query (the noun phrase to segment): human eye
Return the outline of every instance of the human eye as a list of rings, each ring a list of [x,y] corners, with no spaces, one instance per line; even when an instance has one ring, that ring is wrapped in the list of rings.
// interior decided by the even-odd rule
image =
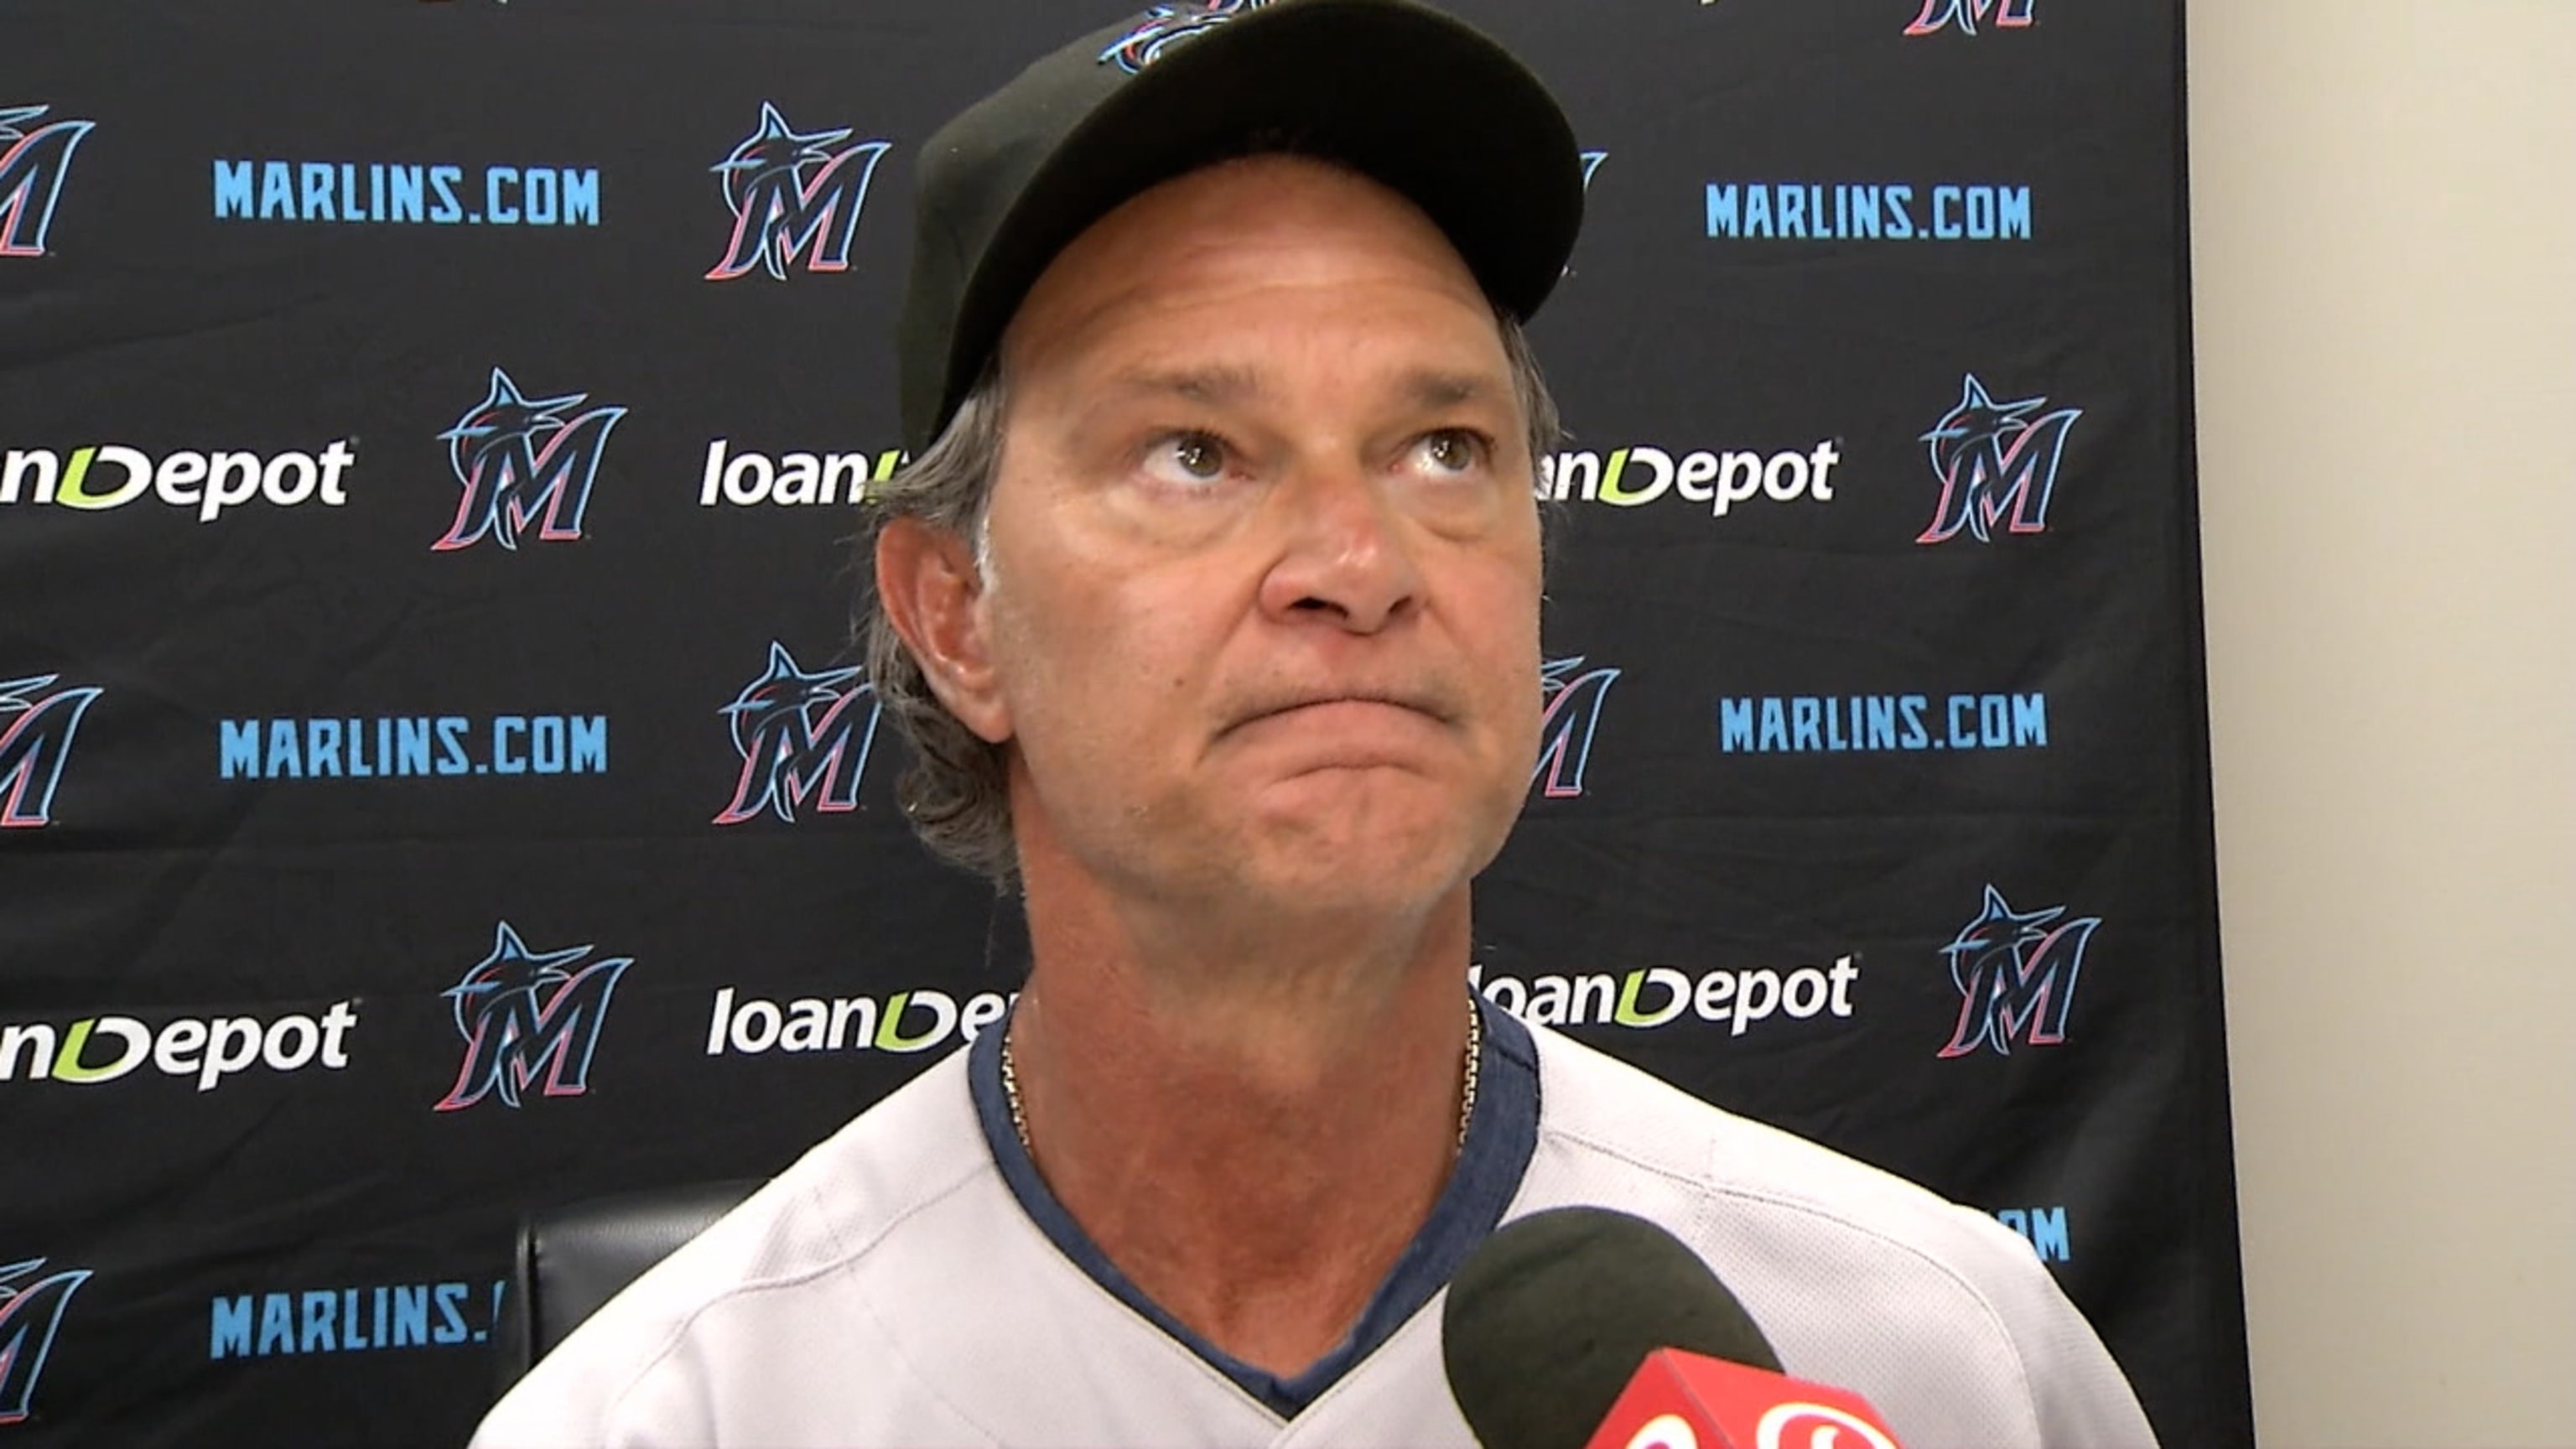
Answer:
[[[1408,449],[1406,464],[1423,475],[1438,478],[1464,477],[1490,464],[1493,451],[1493,439],[1473,429],[1454,427],[1435,430],[1416,439]]]
[[[1186,430],[1160,436],[1148,444],[1142,458],[1142,470],[1154,480],[1179,487],[1199,488],[1224,478],[1231,453],[1223,439],[1201,430]]]

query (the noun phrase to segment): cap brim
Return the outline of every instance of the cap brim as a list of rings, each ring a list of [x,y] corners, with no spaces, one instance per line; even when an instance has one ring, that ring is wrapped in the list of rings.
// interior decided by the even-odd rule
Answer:
[[[1410,198],[1444,231],[1492,301],[1522,319],[1535,312],[1561,276],[1581,221],[1584,191],[1574,137],[1555,101],[1532,73],[1493,40],[1450,16],[1399,0],[1287,0],[1174,44],[1076,124],[1027,181],[963,290],[950,343],[941,411],[943,419],[974,381],[1028,290],[1062,249],[1102,216],[1161,181],[1228,157],[1273,149],[1309,154],[1348,165]]]

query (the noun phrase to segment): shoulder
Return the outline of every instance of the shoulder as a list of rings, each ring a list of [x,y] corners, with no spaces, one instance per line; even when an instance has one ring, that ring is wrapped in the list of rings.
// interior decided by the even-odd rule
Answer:
[[[1992,1443],[2134,1444],[2153,1441],[2131,1391],[2091,1329],[2022,1239],[1982,1212],[1953,1204],[1912,1182],[1785,1131],[1724,1111],[1555,1031],[1533,1027],[1539,1046],[1542,1109],[1539,1148],[1517,1212],[1576,1202],[1623,1208],[1659,1222],[1701,1253],[1744,1302],[1793,1374],[1859,1388],[1904,1429],[1909,1416],[1925,1431],[1899,1437],[1929,1443],[2000,1434]]]
[[[953,1205],[999,1183],[973,1117],[961,1051],[940,1062],[817,1145],[733,1211],[630,1285],[542,1360],[488,1416],[474,1440],[476,1449],[526,1445],[708,1442],[742,1433],[741,1414],[774,1388],[834,1372],[833,1362],[900,1363],[869,1297],[891,1291],[878,1270],[892,1245],[955,1229]],[[925,1433],[962,1440],[976,1436],[963,1424],[917,1424]]]
[[[1783,1130],[1718,1108],[1641,1070],[1549,1028],[1533,1027],[1539,1051],[1542,1100],[1541,1143],[1569,1165],[1667,1182],[1700,1195],[1714,1194],[1794,1218],[1812,1218],[1939,1256],[1961,1250],[1974,1259],[1996,1243],[1985,1229],[1999,1226],[1946,1202],[1915,1183]]]

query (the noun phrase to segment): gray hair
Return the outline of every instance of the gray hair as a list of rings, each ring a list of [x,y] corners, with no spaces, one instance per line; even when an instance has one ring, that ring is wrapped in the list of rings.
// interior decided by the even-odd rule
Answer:
[[[988,505],[1004,452],[1008,385],[996,358],[973,386],[933,445],[867,494],[869,507],[855,544],[860,585],[854,625],[876,701],[912,750],[913,762],[898,781],[898,800],[914,831],[934,854],[1007,888],[1018,870],[1009,796],[1006,746],[983,740],[950,713],[931,688],[923,669],[891,625],[876,587],[874,560],[876,538],[891,520],[905,516],[958,538],[972,540],[979,578],[992,578],[987,527]],[[1518,406],[1524,419],[1534,492],[1542,482],[1541,465],[1562,438],[1558,411],[1519,321],[1497,308],[1496,316]],[[1559,511],[1542,501],[1543,523]]]

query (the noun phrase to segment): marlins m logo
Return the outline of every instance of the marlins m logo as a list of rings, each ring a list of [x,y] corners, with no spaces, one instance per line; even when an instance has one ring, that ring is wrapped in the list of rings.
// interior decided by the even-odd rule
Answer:
[[[451,470],[462,492],[452,525],[431,549],[442,552],[465,548],[488,536],[513,552],[530,523],[538,524],[538,537],[551,542],[581,538],[583,516],[609,433],[628,410],[621,406],[601,406],[567,419],[561,414],[587,400],[585,392],[530,400],[501,368],[493,368],[487,396],[438,437],[450,445]]]
[[[856,809],[859,784],[878,721],[880,707],[857,667],[806,672],[779,643],[771,643],[767,670],[723,708],[741,764],[731,803],[713,819],[717,825],[737,825],[766,811],[793,823],[797,804],[810,804],[823,812],[838,813]]]
[[[31,828],[49,825],[54,796],[77,731],[88,708],[104,691],[97,687],[83,686],[47,691],[60,676],[45,674],[0,681],[0,828]]]
[[[1933,520],[1916,541],[1921,544],[1941,543],[1965,530],[1979,542],[1990,542],[1997,523],[2016,535],[2044,532],[2047,512],[2070,426],[2082,415],[2079,409],[2063,409],[2034,418],[2028,415],[2045,405],[2045,396],[1997,403],[1973,374],[1967,374],[1960,401],[1922,438],[1942,489]]]
[[[434,1109],[443,1112],[464,1109],[496,1093],[507,1106],[518,1108],[523,1090],[541,1082],[544,1096],[582,1095],[587,1091],[587,1074],[613,990],[633,958],[612,957],[581,964],[594,948],[589,943],[549,952],[531,952],[509,924],[501,922],[490,954],[443,994],[451,1001],[457,1030],[467,1046],[455,1083]]]
[[[1214,28],[1246,12],[1262,8],[1272,0],[1194,0],[1190,2],[1151,5],[1128,31],[1099,53],[1098,64],[1114,64],[1130,75],[1139,73],[1171,47]]]
[[[96,124],[89,120],[65,119],[27,128],[50,108],[44,105],[0,107],[0,169],[0,256],[34,257],[46,254],[46,238],[75,148]]]
[[[0,1425],[19,1423],[29,1416],[31,1399],[72,1294],[93,1274],[87,1269],[68,1269],[26,1282],[43,1267],[46,1260],[40,1257],[0,1265]]]
[[[2036,0],[1923,0],[1920,12],[1904,33],[1909,36],[1927,35],[1954,26],[1963,33],[1975,36],[1978,24],[1991,18],[1997,28],[2023,28],[2034,24],[2033,10]]]
[[[882,140],[851,142],[852,128],[828,128],[809,133],[794,132],[774,105],[763,102],[758,127],[713,168],[735,221],[724,257],[704,277],[718,282],[743,276],[757,266],[773,279],[786,280],[789,267],[802,255],[809,272],[845,271],[848,250],[863,208],[874,169],[891,144]]]
[[[1583,655],[1543,662],[1541,680],[1544,711],[1541,724],[1541,746],[1531,781],[1546,798],[1568,798],[1582,795],[1584,774],[1607,690],[1620,674],[1619,669],[1606,667],[1576,674],[1585,661]]]
[[[1993,886],[1986,887],[1982,912],[1942,950],[1963,1000],[1960,1015],[1949,1043],[1937,1053],[1941,1059],[1967,1055],[1985,1045],[2006,1056],[2017,1033],[2033,1046],[2061,1045],[2086,948],[2101,920],[2091,917],[2064,919],[2064,906],[2016,914]]]

